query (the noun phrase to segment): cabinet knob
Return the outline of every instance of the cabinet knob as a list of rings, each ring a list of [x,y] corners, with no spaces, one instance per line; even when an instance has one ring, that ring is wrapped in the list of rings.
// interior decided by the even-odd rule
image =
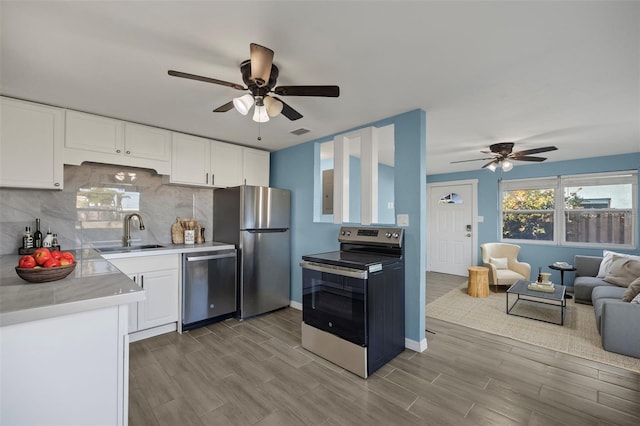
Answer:
[[[126,151],[126,154],[130,154],[130,151]]]
[[[121,153],[121,150],[117,149],[116,152],[117,153]]]
[[[59,184],[61,183],[57,182],[53,184],[55,185],[54,186],[58,187],[61,185]]]

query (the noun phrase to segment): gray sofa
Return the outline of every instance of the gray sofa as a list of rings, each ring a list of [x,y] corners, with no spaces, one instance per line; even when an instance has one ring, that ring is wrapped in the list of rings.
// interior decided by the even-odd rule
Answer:
[[[575,303],[593,304],[597,327],[601,336],[603,348],[608,351],[634,357],[640,358],[640,304],[630,303],[622,301],[622,296],[626,288],[612,285],[597,276],[602,257],[575,255],[574,260],[575,271],[574,290]]]

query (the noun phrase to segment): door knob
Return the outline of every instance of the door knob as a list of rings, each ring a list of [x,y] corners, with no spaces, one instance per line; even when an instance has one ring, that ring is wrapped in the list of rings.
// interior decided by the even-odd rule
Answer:
[[[467,233],[466,236],[467,237],[471,237],[471,233]]]

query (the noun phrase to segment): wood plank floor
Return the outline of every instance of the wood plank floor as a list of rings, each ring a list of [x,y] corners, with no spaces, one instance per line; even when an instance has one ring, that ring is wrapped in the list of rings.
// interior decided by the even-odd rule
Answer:
[[[635,373],[429,318],[427,324],[428,349],[422,354],[407,350],[368,379],[364,380],[303,350],[300,345],[301,312],[289,308],[242,322],[229,320],[183,334],[172,333],[130,344],[130,392],[129,425],[496,425],[517,424],[540,425],[638,425],[640,416],[640,375]],[[465,282],[465,278],[429,273],[427,277],[427,301],[432,300]]]

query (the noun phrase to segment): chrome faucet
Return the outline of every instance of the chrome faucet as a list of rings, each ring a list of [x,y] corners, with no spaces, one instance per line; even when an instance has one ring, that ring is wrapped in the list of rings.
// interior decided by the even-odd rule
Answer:
[[[139,225],[139,230],[145,230],[144,222],[140,214],[136,213],[131,213],[126,215],[124,219],[124,230],[123,243],[126,247],[131,245],[131,221],[134,217],[138,219]]]

